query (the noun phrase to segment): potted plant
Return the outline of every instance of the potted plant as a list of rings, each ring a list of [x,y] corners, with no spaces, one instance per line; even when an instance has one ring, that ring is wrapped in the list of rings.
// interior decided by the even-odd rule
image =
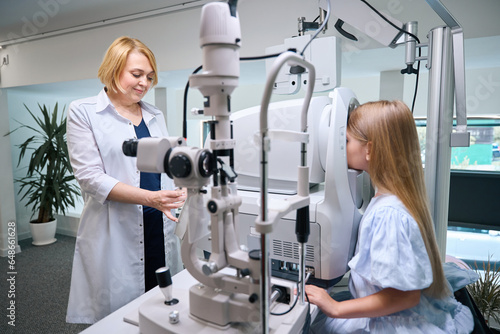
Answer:
[[[41,113],[40,117],[31,112],[28,107],[24,105],[35,122],[36,126],[25,124],[18,122],[20,126],[5,135],[21,129],[27,129],[33,134],[22,143],[16,146],[20,148],[20,152],[17,164],[18,168],[27,151],[31,151],[31,156],[25,177],[14,180],[20,184],[19,194],[23,194],[20,200],[27,199],[26,206],[33,208],[33,216],[38,213],[38,218],[29,222],[34,245],[46,245],[55,242],[56,225],[55,214],[60,213],[64,214],[68,207],[74,206],[75,200],[80,194],[79,188],[74,181],[67,148],[66,137],[66,118],[63,111],[58,119],[58,103],[51,113],[45,105],[38,104]]]
[[[500,333],[500,331],[492,326],[500,324],[500,267],[497,267],[497,264],[491,262],[491,256],[489,256],[488,261],[482,263],[482,270],[478,268],[477,264],[475,264],[475,270],[478,274],[479,278],[476,282],[470,284],[466,287],[474,300],[479,310],[493,333]]]

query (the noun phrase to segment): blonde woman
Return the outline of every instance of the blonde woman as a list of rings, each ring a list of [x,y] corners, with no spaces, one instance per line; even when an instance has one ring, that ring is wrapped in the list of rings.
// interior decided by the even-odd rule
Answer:
[[[470,310],[455,300],[445,277],[434,234],[433,224],[428,206],[418,138],[413,117],[407,106],[402,101],[379,101],[364,104],[353,111],[348,120],[346,153],[349,168],[368,171],[377,193],[370,203],[360,224],[355,255],[349,263],[351,270],[349,286],[353,299],[337,302],[324,290],[314,286],[306,286],[306,292],[311,303],[316,304],[322,312],[312,325],[313,332],[318,333],[442,333],[470,333],[473,328],[473,320]]]
[[[67,121],[67,138],[70,158],[74,174],[81,188],[84,202],[76,243],[68,308],[66,321],[74,323],[94,323],[142,294],[156,285],[155,270],[168,264],[173,274],[182,269],[178,240],[174,233],[176,219],[170,210],[180,207],[186,198],[184,193],[173,190],[173,182],[164,174],[143,173],[137,170],[135,158],[125,156],[122,151],[123,141],[133,138],[168,135],[163,113],[155,107],[142,101],[143,96],[157,83],[157,68],[155,58],[150,49],[139,40],[127,37],[120,37],[113,42],[107,51],[98,72],[98,76],[104,87],[97,96],[74,101],[69,106]]]

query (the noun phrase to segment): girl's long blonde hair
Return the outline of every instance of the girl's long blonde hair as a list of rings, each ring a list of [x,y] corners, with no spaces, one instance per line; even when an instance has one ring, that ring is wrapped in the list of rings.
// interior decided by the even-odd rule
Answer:
[[[402,101],[379,101],[365,103],[354,110],[351,114],[348,121],[348,130],[351,136],[367,144],[370,143],[369,173],[374,186],[386,189],[399,198],[416,221],[419,227],[431,263],[433,275],[433,283],[423,292],[436,298],[441,298],[450,294],[444,273],[435,236],[433,222],[430,213],[423,172],[420,147],[414,119],[408,107]]]

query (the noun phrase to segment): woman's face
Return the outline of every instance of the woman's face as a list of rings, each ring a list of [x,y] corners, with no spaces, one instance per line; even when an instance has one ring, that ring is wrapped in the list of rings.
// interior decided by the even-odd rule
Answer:
[[[136,103],[141,100],[150,88],[155,74],[147,57],[138,51],[132,51],[128,56],[125,66],[119,77],[121,87],[123,88],[125,97],[131,102]]]
[[[347,131],[346,136],[347,137],[346,152],[348,167],[352,169],[360,170],[368,172],[368,168],[369,154],[368,146],[366,143],[352,137],[349,131]]]

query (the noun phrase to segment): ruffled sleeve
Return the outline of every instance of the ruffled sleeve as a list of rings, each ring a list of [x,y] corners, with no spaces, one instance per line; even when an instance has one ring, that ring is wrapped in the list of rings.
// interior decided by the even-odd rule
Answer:
[[[400,208],[391,206],[383,206],[366,213],[360,226],[357,253],[348,264],[355,273],[378,288],[393,288],[405,291],[428,288],[433,281],[431,264],[417,223],[409,213]]]

